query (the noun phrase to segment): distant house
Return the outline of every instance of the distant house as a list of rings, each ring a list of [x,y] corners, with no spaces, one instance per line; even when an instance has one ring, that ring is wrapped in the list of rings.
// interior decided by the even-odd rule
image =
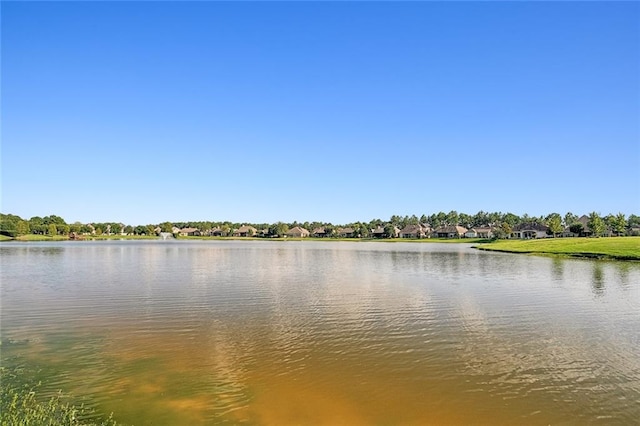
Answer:
[[[385,228],[381,226],[376,227],[371,233],[372,237],[377,238],[385,238],[387,237],[392,238],[396,238],[400,235],[400,231],[397,227],[393,227],[392,235],[388,236],[386,232],[385,233]]]
[[[218,227],[211,229],[209,232],[209,236],[220,237],[224,235],[224,233],[220,227]]]
[[[459,225],[448,225],[446,226],[442,226],[437,228],[433,233],[438,238],[460,238],[464,237],[466,232],[468,231],[466,228]]]
[[[520,239],[531,239],[544,238],[548,237],[547,231],[549,230],[548,226],[538,223],[525,223],[516,225],[513,229],[510,237]]]
[[[189,228],[184,228],[179,230],[179,232],[178,232],[180,236],[199,236],[201,235],[200,231],[196,228],[188,227]]]
[[[317,238],[321,238],[326,236],[327,235],[326,230],[324,227],[317,227],[319,228],[315,228],[311,233],[312,236]]]
[[[476,227],[468,230],[464,235],[465,238],[492,238],[494,234],[492,228],[488,227]]]
[[[297,226],[287,231],[286,236],[294,238],[300,238],[309,237],[310,234],[309,231],[301,227]]]
[[[419,224],[415,225],[408,225],[403,228],[399,233],[400,238],[407,238],[414,239],[425,238],[429,237],[430,232],[430,228],[428,226]]]
[[[354,237],[355,233],[354,229],[350,227],[344,227],[346,228],[341,228],[337,230],[337,234],[339,237],[346,238],[350,238]]]
[[[180,234],[181,229],[175,226],[173,226],[172,229],[172,234]]]
[[[257,234],[257,229],[251,226],[245,225],[243,225],[233,233],[233,236],[240,237],[249,237],[253,236]]]

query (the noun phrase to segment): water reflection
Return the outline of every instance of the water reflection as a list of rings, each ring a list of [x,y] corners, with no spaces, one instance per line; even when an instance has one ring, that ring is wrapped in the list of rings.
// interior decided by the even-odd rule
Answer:
[[[592,268],[592,285],[593,293],[597,296],[603,296],[605,289],[605,284],[603,268],[601,262],[595,261],[594,260]]]
[[[572,421],[628,424],[639,417],[640,381],[640,265],[479,252],[462,245],[240,242],[190,243],[170,241],[155,243],[93,243],[53,246],[60,251],[54,258],[36,250],[20,254],[1,249],[3,351],[49,367],[54,388],[92,396],[102,411],[113,412],[125,423],[184,424],[238,423],[281,424],[471,424],[540,424]]]
[[[554,276],[557,281],[562,281],[564,273],[564,259],[553,257],[552,260],[552,266],[551,270]]]

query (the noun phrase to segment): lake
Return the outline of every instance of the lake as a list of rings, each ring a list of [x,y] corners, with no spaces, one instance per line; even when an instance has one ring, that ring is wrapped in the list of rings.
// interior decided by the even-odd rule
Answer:
[[[59,389],[85,399],[86,403],[128,425],[254,424],[276,425],[297,424],[365,425],[374,424],[595,424],[636,424],[640,416],[640,264],[530,256],[478,251],[465,244],[430,243],[230,241],[84,241],[51,243],[4,243],[0,245],[2,362],[32,365],[42,369],[44,391],[54,393]]]

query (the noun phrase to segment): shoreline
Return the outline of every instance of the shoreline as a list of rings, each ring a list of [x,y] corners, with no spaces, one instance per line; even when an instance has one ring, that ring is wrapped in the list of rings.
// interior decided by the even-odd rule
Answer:
[[[463,238],[443,239],[431,238],[417,239],[395,238],[315,238],[311,237],[297,238],[224,237],[196,236],[171,238],[169,241],[248,241],[254,242],[269,241],[294,242],[306,241],[319,243],[328,242],[345,242],[406,243],[429,244],[435,243],[454,244],[470,244],[475,249],[483,251],[491,251],[503,253],[536,255],[599,260],[610,260],[640,262],[640,237],[627,236],[623,237],[579,238],[551,238],[528,240],[493,240],[474,238]],[[27,238],[21,237],[12,238],[6,237],[0,239],[0,243],[59,242],[72,241],[85,242],[108,241],[159,241],[163,239],[155,236],[123,236],[119,235],[99,236],[74,240],[64,236],[57,236],[53,237],[38,235],[28,235]]]
[[[565,238],[526,240],[501,240],[479,245],[473,248],[480,250],[516,254],[522,254],[603,260],[610,260],[640,262],[640,237],[627,236],[625,237],[579,238]]]

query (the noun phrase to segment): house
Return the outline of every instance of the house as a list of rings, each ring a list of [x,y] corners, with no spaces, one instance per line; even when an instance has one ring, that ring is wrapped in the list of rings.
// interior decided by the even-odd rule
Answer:
[[[233,236],[240,237],[251,237],[257,234],[257,229],[251,226],[245,225],[243,225],[233,233]]]
[[[300,238],[309,237],[310,234],[308,230],[305,229],[298,226],[296,226],[288,231],[285,236],[296,238]]]
[[[208,236],[219,237],[220,237],[224,235],[224,234],[223,230],[219,227],[218,227],[211,229],[208,234],[210,235]]]
[[[400,238],[409,238],[413,239],[426,238],[430,235],[430,229],[428,226],[420,224],[415,225],[408,225],[403,228],[399,233]]]
[[[392,235],[389,236],[388,237],[384,227],[380,226],[376,227],[373,231],[372,229],[371,235],[372,237],[377,238],[396,238],[400,235],[400,231],[395,225],[393,228]]]
[[[326,231],[324,227],[317,227],[319,228],[315,228],[311,233],[312,236],[317,238],[321,238],[326,236],[327,235]]]
[[[200,236],[201,234],[199,230],[196,228],[188,227],[186,228],[180,229],[178,233],[179,233],[180,236]]]
[[[441,238],[462,238],[468,230],[460,225],[447,225],[445,226],[441,226],[436,229],[433,233],[436,237]]]
[[[549,230],[548,226],[538,223],[524,223],[515,226],[512,231],[510,238],[525,239],[529,239],[544,238],[548,237],[547,231]]]
[[[338,236],[344,238],[351,238],[355,236],[355,231],[353,228],[349,227],[344,227],[346,228],[339,228],[337,231]]]
[[[464,235],[465,238],[492,238],[494,234],[492,228],[488,227],[476,227],[468,230]]]

